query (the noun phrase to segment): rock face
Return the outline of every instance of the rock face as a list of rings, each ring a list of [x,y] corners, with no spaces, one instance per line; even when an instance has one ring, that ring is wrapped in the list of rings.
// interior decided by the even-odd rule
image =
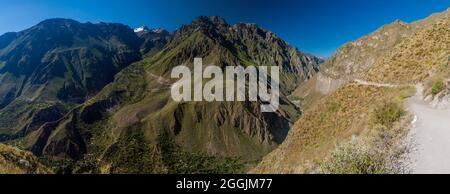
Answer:
[[[84,159],[89,156],[103,162],[97,166],[114,166],[109,170],[116,172],[121,163],[111,154],[126,148],[123,140],[133,137],[133,141],[137,141],[135,134],[140,134],[139,142],[152,148],[149,152],[155,158],[163,158],[153,164],[162,164],[162,168],[170,171],[176,168],[170,165],[173,161],[166,159],[164,142],[172,141],[191,157],[197,152],[214,157],[239,157],[246,161],[252,161],[261,157],[274,148],[284,140],[291,124],[302,112],[286,98],[286,94],[292,91],[302,82],[312,77],[318,70],[320,59],[300,52],[270,32],[261,28],[254,24],[242,24],[230,25],[219,17],[201,17],[190,24],[183,26],[172,34],[167,43],[160,50],[147,54],[143,60],[126,68],[117,75],[114,82],[108,85],[94,97],[69,113],[64,118],[53,123],[49,123],[27,137],[27,145],[39,155],[62,156],[67,155],[75,159]],[[175,103],[170,96],[170,73],[172,68],[179,65],[186,65],[192,68],[194,57],[202,57],[204,66],[211,65],[224,66],[276,65],[281,67],[280,78],[282,92],[280,101],[281,106],[277,113],[261,113],[259,102],[191,102]],[[126,166],[120,169],[127,171],[131,166]]]
[[[444,84],[444,88],[440,92],[433,96],[434,95],[429,95],[423,100],[428,101],[431,103],[432,107],[439,109],[450,109],[450,80],[445,80]]]

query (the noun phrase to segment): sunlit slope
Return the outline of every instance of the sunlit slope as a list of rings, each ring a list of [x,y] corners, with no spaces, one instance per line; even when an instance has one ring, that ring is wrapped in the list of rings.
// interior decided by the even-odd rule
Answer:
[[[449,10],[410,25],[414,28],[413,33],[403,40],[396,44],[384,54],[379,56],[374,64],[368,67],[366,71],[362,72],[355,77],[356,81],[350,80],[347,84],[321,99],[311,106],[306,113],[294,126],[284,143],[266,157],[257,168],[252,171],[266,173],[317,172],[321,163],[331,156],[337,145],[350,141],[354,137],[358,137],[362,134],[367,134],[379,129],[373,118],[381,117],[374,111],[393,103],[402,106],[405,97],[413,95],[414,84],[421,83],[427,83],[437,78],[449,78],[450,41]],[[383,129],[394,130],[391,126],[384,126]]]

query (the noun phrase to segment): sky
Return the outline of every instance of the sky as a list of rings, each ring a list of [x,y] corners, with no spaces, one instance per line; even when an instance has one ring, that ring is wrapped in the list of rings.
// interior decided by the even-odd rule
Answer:
[[[345,43],[356,39],[369,33],[386,24],[398,19],[409,22],[424,18],[433,13],[444,11],[450,6],[450,0],[63,0],[0,0],[0,34],[7,32],[24,30],[46,19],[53,18],[68,18],[77,20],[81,22],[113,22],[126,24],[134,28],[145,25],[151,28],[164,28],[170,31],[175,30],[183,24],[187,24],[200,15],[211,16],[215,15],[224,17],[227,22],[232,24],[240,22],[251,23],[256,23],[262,27],[273,32],[290,44],[298,48],[302,51],[323,57],[328,57],[339,47]]]

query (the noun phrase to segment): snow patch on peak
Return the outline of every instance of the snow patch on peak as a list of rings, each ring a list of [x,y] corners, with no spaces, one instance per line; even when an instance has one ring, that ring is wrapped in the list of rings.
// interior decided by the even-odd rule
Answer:
[[[149,30],[146,26],[142,26],[133,30],[135,31],[133,32],[137,33],[141,32],[145,32]]]
[[[133,30],[135,31],[133,32],[138,33],[142,33],[140,34],[150,32],[160,34],[160,33],[164,33],[166,32],[165,29],[161,28],[149,28],[145,26],[142,26]]]

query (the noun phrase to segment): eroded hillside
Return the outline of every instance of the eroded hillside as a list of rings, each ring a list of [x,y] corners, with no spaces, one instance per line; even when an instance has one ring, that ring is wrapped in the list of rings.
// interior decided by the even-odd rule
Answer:
[[[284,140],[291,125],[301,113],[300,109],[287,99],[286,95],[296,88],[298,84],[310,78],[317,72],[320,59],[302,53],[292,47],[269,31],[263,29],[254,24],[241,24],[229,25],[220,17],[200,17],[192,23],[182,27],[174,33],[167,44],[158,51],[147,55],[143,60],[132,65],[125,69],[116,76],[115,81],[107,86],[94,97],[72,111],[63,118],[55,122],[45,124],[37,130],[26,137],[24,141],[25,146],[37,155],[54,157],[60,159],[66,156],[79,161],[78,165],[83,166],[87,160],[91,166],[82,169],[91,172],[109,172],[172,173],[239,172],[236,162],[249,164],[268,153]],[[281,89],[280,109],[273,113],[263,113],[260,109],[260,102],[174,102],[170,96],[170,86],[174,81],[169,78],[172,67],[180,65],[193,66],[194,57],[202,57],[204,66],[215,65],[220,67],[241,65],[245,66],[276,65],[281,67],[280,78]],[[129,161],[136,161],[140,166]]]

